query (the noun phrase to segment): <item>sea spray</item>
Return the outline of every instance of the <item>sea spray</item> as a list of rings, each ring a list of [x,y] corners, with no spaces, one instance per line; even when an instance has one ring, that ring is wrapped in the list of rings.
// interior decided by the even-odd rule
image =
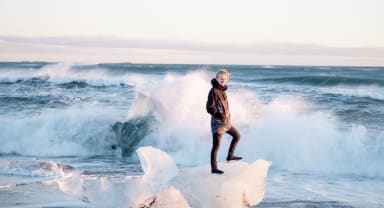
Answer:
[[[243,155],[245,159],[251,161],[261,157],[271,160],[280,168],[291,170],[315,171],[340,173],[373,174],[382,173],[383,169],[379,168],[375,164],[376,170],[358,168],[366,164],[378,162],[368,159],[371,157],[367,151],[370,141],[366,133],[354,130],[354,127],[345,129],[340,128],[339,122],[331,112],[319,110],[314,103],[297,96],[290,96],[284,95],[275,97],[269,102],[264,103],[259,100],[257,94],[246,89],[232,89],[229,85],[228,96],[230,104],[232,123],[242,133],[242,139],[238,146],[238,154]],[[182,76],[169,74],[159,83],[153,91],[146,92],[148,96],[157,101],[162,108],[157,113],[162,116],[158,121],[157,128],[144,139],[143,144],[149,144],[165,149],[176,158],[177,163],[189,165],[208,162],[211,145],[211,136],[209,130],[209,116],[205,111],[206,95],[209,89],[210,74],[204,71],[195,71]],[[224,158],[229,144],[229,138],[224,136],[218,158]],[[358,152],[349,155],[349,151]]]
[[[111,128],[111,124],[114,119],[114,110],[101,109],[96,106],[83,106],[79,105],[60,111],[54,110],[46,111],[38,116],[14,119],[11,120],[6,117],[0,118],[0,138],[2,138],[3,143],[0,148],[0,152],[4,154],[14,154],[44,156],[63,156],[74,155],[78,156],[95,155],[113,155],[112,151],[110,147],[117,142]]]

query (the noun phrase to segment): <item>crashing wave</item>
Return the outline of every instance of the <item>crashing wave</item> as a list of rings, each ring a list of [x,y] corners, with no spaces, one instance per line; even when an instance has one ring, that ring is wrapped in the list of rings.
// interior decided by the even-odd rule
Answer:
[[[113,130],[117,138],[118,144],[111,147],[114,149],[117,147],[121,148],[123,157],[130,156],[138,146],[145,136],[146,136],[152,132],[157,121],[156,117],[159,109],[161,107],[159,103],[145,95],[139,93],[136,98],[130,109],[129,113],[128,120],[124,122],[116,122],[112,127]]]

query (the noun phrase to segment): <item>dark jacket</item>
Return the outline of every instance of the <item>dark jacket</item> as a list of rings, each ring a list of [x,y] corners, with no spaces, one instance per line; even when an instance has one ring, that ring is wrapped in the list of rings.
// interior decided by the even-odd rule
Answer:
[[[230,121],[230,117],[229,106],[227,98],[225,91],[227,90],[227,86],[222,86],[218,83],[216,79],[212,79],[211,81],[212,87],[210,91],[209,90],[208,99],[206,105],[206,109],[208,113],[212,115],[211,121],[211,125],[212,133],[223,133],[227,131],[231,126]]]

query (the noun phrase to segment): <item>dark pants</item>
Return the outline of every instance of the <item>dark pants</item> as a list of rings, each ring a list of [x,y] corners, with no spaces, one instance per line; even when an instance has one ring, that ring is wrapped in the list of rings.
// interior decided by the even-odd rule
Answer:
[[[224,134],[214,133],[213,136],[213,145],[211,151],[211,168],[213,169],[217,169],[217,154],[220,147],[221,139],[223,135]],[[240,139],[240,134],[237,130],[237,129],[232,126],[226,133],[230,134],[233,137],[229,148],[228,155],[229,156],[233,156],[236,146]]]

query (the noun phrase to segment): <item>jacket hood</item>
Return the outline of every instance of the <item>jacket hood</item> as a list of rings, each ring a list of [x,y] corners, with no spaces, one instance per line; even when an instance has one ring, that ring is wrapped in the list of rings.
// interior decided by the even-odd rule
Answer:
[[[213,87],[224,91],[227,90],[228,86],[227,88],[227,85],[223,86],[222,87],[214,77],[211,81],[211,83]]]

